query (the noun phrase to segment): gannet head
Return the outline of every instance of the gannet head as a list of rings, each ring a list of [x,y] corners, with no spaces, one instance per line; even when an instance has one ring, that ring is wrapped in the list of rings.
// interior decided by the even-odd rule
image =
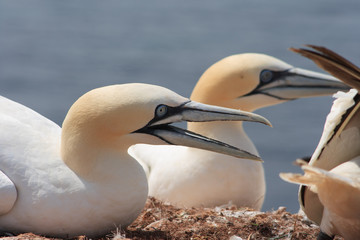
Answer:
[[[270,125],[269,121],[256,114],[197,103],[181,96],[165,88],[146,84],[125,84],[121,85],[114,85],[95,89],[85,94],[76,101],[70,109],[63,123],[62,140],[62,154],[63,160],[70,159],[80,151],[90,158],[95,156],[97,149],[110,149],[115,152],[117,148],[124,152],[132,145],[137,143],[158,144],[172,144],[188,146],[209,150],[247,159],[259,160],[259,157],[247,152],[218,141],[169,125],[174,122],[185,121],[220,121],[224,120],[241,121],[255,121]]]
[[[349,88],[346,85],[331,76],[310,71],[294,67],[276,58],[264,54],[248,53],[228,56],[219,61],[206,70],[197,83],[191,96],[192,100],[209,104],[233,108],[239,108],[246,111],[253,111],[260,108],[299,98],[327,95],[333,94],[339,90],[345,90]]]

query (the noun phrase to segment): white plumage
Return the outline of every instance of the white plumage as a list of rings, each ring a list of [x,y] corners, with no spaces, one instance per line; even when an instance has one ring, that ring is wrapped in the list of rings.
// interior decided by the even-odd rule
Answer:
[[[183,144],[256,160],[260,158],[226,144],[167,125],[176,121],[242,120],[255,121],[270,124],[267,120],[255,114],[196,103],[184,98],[165,88],[144,84],[125,84],[104,87],[93,90],[85,94],[76,101],[70,109],[64,121],[62,129],[54,123],[28,108],[1,96],[0,104],[0,230],[16,233],[28,232],[59,237],[71,237],[79,235],[94,237],[107,233],[116,227],[123,227],[131,223],[138,215],[143,208],[148,195],[148,184],[143,168],[126,152],[130,146],[137,143],[166,144]]]
[[[263,203],[265,195],[265,180],[263,167],[261,162],[252,162],[202,150],[175,146],[155,146],[137,145],[131,147],[129,153],[139,161],[147,172],[149,184],[149,195],[173,204],[186,207],[201,206],[211,207],[231,203],[256,209],[260,209]],[[340,89],[349,89],[343,83],[330,76],[294,67],[276,58],[262,54],[247,53],[230,56],[219,61],[206,70],[199,80],[190,98],[198,102],[249,111],[299,98],[331,94]],[[241,123],[227,122],[190,123],[188,125],[188,129],[226,142],[257,155],[258,153],[256,147],[246,134]]]

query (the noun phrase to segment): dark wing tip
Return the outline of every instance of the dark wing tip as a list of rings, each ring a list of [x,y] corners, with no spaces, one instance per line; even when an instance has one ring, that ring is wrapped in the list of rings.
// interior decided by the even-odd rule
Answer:
[[[328,72],[348,85],[360,91],[360,68],[355,65],[348,60],[336,53],[330,50],[325,47],[308,44],[304,45],[310,48],[313,50],[302,48],[295,48],[291,47],[289,50],[299,54],[310,59],[317,65],[324,70]]]

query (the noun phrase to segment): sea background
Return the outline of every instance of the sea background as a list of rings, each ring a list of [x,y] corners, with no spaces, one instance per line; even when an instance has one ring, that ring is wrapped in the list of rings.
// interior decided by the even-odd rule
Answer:
[[[84,93],[94,88],[106,85],[133,82],[139,82],[155,84],[169,88],[184,96],[189,97],[197,80],[209,66],[222,58],[233,54],[249,52],[265,53],[281,59],[295,66],[320,71],[312,62],[287,50],[290,47],[299,47],[308,43],[326,46],[345,56],[356,64],[360,66],[360,0],[305,0],[301,1],[269,0],[244,1],[240,0],[167,1],[161,0],[143,1],[125,0],[121,1],[69,0],[64,1],[46,0],[0,0],[0,94],[25,105],[42,114],[60,125],[72,103]],[[267,185],[267,192],[263,208],[264,212],[284,205],[290,212],[297,212],[299,207],[297,199],[297,186],[282,181],[278,176],[280,172],[301,172],[293,163],[296,158],[311,155],[318,143],[326,116],[330,109],[333,100],[330,96],[307,99],[302,99],[259,110],[256,112],[266,117],[273,123],[273,128],[245,122],[245,129],[257,147],[264,161]]]

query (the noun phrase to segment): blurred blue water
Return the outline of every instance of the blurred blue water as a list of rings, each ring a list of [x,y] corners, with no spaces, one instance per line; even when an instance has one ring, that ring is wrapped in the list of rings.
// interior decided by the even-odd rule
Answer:
[[[260,52],[275,56],[293,65],[314,70],[318,70],[311,62],[286,50],[291,46],[298,47],[306,43],[324,45],[339,52],[357,64],[360,64],[359,32],[358,27],[360,20],[360,2],[344,0],[292,1],[268,0],[246,1],[233,0],[219,1],[214,0],[200,1],[166,1],[162,0],[144,1],[62,1],[44,0],[24,1],[1,0],[0,5],[0,94],[22,103],[60,124],[70,106],[80,95],[93,88],[105,85],[130,82],[143,82],[161,85],[171,89],[185,96],[189,96],[198,78],[206,68],[223,57],[233,54],[245,52]],[[260,154],[264,158],[268,190],[263,210],[269,210],[284,206],[294,213],[298,210],[297,193],[297,186],[286,183],[279,179],[278,172],[299,171],[292,163],[295,159],[312,153],[320,137],[324,121],[332,102],[331,96],[322,98],[298,100],[258,111],[272,121],[274,129],[254,124],[246,124],[247,131],[257,146]]]

